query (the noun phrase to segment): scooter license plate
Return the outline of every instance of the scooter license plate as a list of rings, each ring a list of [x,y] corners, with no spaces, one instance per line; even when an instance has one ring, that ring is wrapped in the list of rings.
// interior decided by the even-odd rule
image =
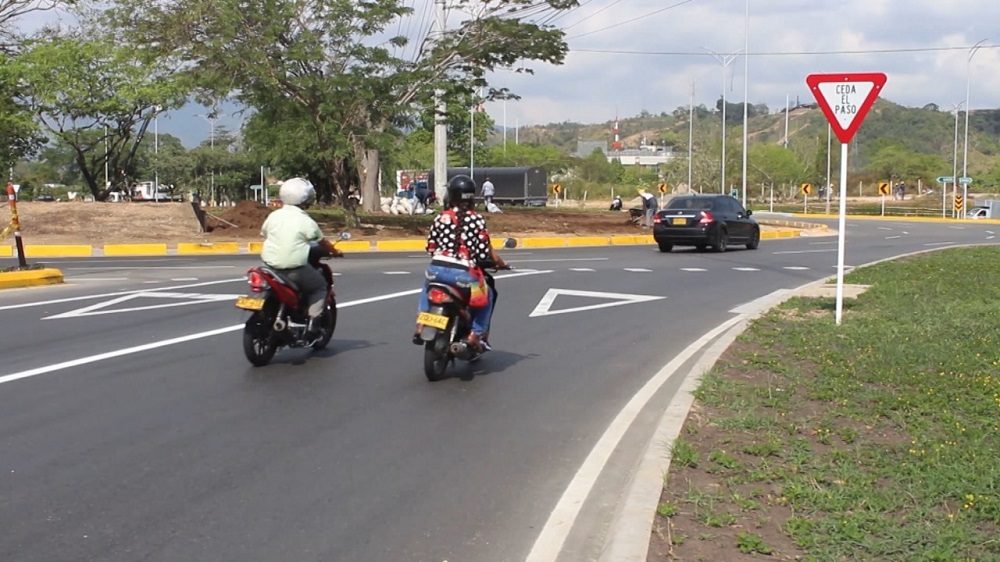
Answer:
[[[254,311],[258,311],[263,308],[265,300],[262,298],[247,296],[241,296],[236,299],[235,306],[241,309]]]
[[[448,321],[448,317],[446,316],[434,314],[427,312],[419,312],[417,319],[417,323],[443,330],[447,327]]]

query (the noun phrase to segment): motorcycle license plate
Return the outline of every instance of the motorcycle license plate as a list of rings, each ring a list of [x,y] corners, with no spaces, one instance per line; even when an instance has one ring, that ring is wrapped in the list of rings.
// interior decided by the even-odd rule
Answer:
[[[254,311],[258,311],[262,309],[264,305],[264,299],[250,296],[241,296],[236,299],[235,306],[241,309]]]
[[[448,317],[446,316],[434,314],[426,312],[422,312],[418,314],[417,323],[443,330],[447,327],[448,321]]]

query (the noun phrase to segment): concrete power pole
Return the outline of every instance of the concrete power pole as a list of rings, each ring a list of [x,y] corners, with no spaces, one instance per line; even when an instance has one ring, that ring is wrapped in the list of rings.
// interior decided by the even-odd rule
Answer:
[[[435,100],[434,151],[434,188],[437,200],[443,202],[446,196],[447,176],[447,133],[446,118],[447,108],[444,98],[444,91],[440,89],[435,89]],[[446,21],[445,0],[435,0],[436,14],[436,23],[435,28],[436,40],[444,36]]]

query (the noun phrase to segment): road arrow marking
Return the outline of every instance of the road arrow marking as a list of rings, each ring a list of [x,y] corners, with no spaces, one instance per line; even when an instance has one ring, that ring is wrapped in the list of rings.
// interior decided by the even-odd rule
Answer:
[[[636,303],[665,299],[667,297],[659,296],[641,295],[560,289],[550,288],[529,316],[536,317],[584,311]],[[556,310],[550,310],[553,303],[559,295],[586,297],[604,299],[614,299],[610,302],[604,302],[599,304]]]

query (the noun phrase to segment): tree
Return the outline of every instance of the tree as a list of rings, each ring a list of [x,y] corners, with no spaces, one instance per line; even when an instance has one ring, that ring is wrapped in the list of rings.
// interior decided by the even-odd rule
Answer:
[[[12,54],[18,51],[23,39],[16,28],[18,19],[33,12],[46,11],[62,6],[70,6],[77,3],[73,0],[0,0],[0,54]]]
[[[133,49],[103,38],[87,39],[65,37],[33,41],[16,59],[12,69],[20,80],[19,100],[33,112],[45,130],[75,151],[75,162],[90,192],[100,201],[108,197],[105,187],[97,182],[106,162],[112,170],[111,182],[119,189],[127,189],[134,174],[135,153],[155,113],[161,109],[181,106],[185,97],[183,87],[168,70],[156,62],[141,59]]]
[[[539,3],[559,10],[577,5],[576,0],[460,0],[452,6],[470,10],[471,16],[454,32],[419,45],[414,59],[393,57],[393,48],[407,44],[407,38],[390,36],[390,26],[412,11],[404,0],[326,0],[179,0],[169,3],[151,3],[144,0],[120,0],[111,17],[132,35],[134,41],[189,66],[198,83],[215,95],[233,94],[268,117],[278,113],[299,117],[297,127],[309,132],[314,155],[343,202],[354,182],[347,176],[350,170],[363,188],[366,206],[376,209],[375,186],[381,151],[389,149],[398,138],[395,128],[408,122],[415,108],[430,110],[433,90],[442,88],[451,100],[486,86],[484,74],[499,67],[510,68],[524,59],[561,63],[567,48],[561,31],[523,21],[521,13],[537,12]]]
[[[13,66],[12,56],[0,53],[0,167],[5,170],[19,159],[25,158],[35,153],[44,142],[44,138],[40,135],[32,114],[29,109],[18,103],[17,99],[17,76],[12,72]]]

